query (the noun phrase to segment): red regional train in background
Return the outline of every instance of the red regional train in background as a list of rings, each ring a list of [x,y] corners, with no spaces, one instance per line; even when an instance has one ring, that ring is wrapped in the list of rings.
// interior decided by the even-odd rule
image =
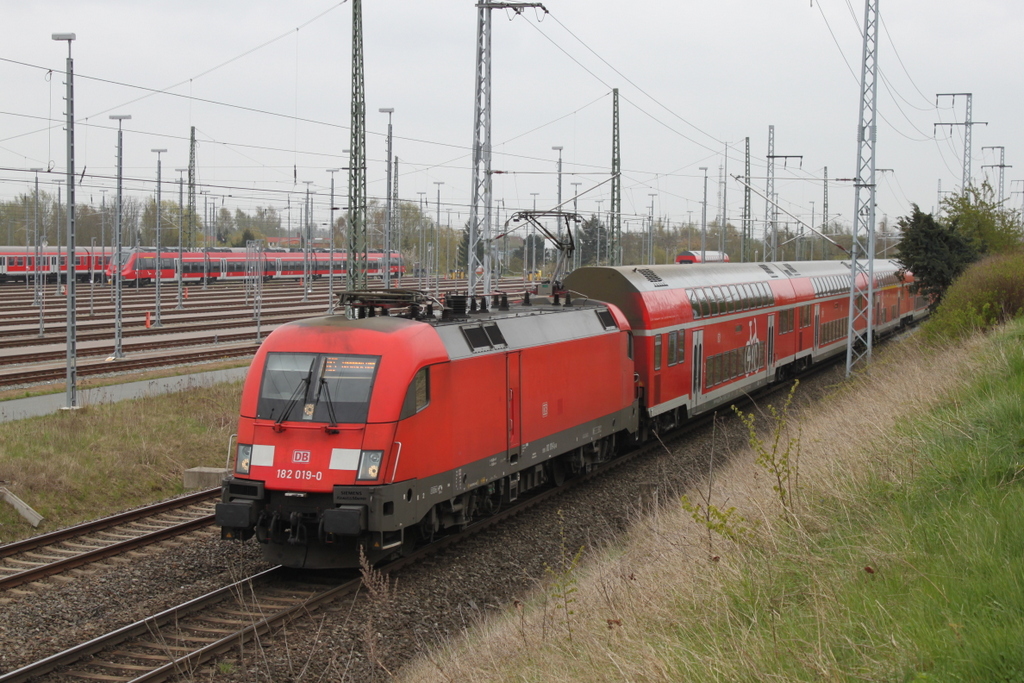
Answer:
[[[675,259],[675,264],[713,263],[726,263],[731,262],[727,252],[705,250],[703,260],[700,251],[685,251],[678,254]]]
[[[11,281],[32,281],[36,275],[47,281],[56,281],[59,273],[62,281],[66,281],[68,266],[66,249],[61,249],[59,253],[56,247],[41,248],[38,258],[34,247],[0,247],[0,282]],[[87,282],[94,277],[98,280],[104,273],[112,259],[112,251],[108,249],[78,247],[74,262],[77,282]]]
[[[338,316],[309,319],[279,327],[264,341],[251,366],[243,392],[233,472],[224,482],[215,518],[225,539],[257,538],[268,561],[298,567],[354,567],[361,553],[376,563],[490,513],[530,489],[587,470],[639,442],[653,430],[664,430],[845,351],[851,275],[848,262],[817,262],[588,267],[569,273],[562,285],[571,298],[465,308],[465,297],[452,297],[441,313],[414,302],[402,318],[389,315],[369,297],[354,319]],[[875,325],[880,337],[907,326],[927,314],[927,301],[910,293],[911,278],[893,261],[875,261]]]
[[[203,251],[183,252],[182,257],[182,279],[186,282],[217,281],[240,281],[247,277],[248,260],[245,250],[211,249]],[[304,256],[302,252],[264,250],[263,254],[264,268],[264,278],[268,280],[279,279],[300,278],[304,276]],[[121,270],[121,275],[124,281],[147,285],[157,278],[157,256],[154,250],[131,252],[124,260]],[[162,281],[177,281],[178,251],[161,251],[160,260],[160,277]],[[327,277],[331,271],[331,253],[324,251],[315,251],[310,254],[313,278]],[[372,276],[383,276],[385,267],[384,251],[373,251],[368,253],[367,273]],[[333,271],[335,277],[344,277],[347,261],[347,252],[335,249]],[[405,273],[404,263],[399,253],[392,251],[389,263],[393,277],[399,277]],[[108,275],[113,271],[108,269]]]
[[[59,251],[54,247],[43,248],[37,260],[34,248],[0,247],[0,282],[32,280],[36,275],[45,280],[55,282],[59,271],[62,282],[66,280],[68,267],[66,250]],[[187,282],[243,280],[247,273],[246,251],[225,249],[182,252],[182,279]],[[115,267],[112,249],[78,247],[76,251],[75,266],[77,282],[87,282],[92,278],[109,280]],[[156,250],[123,250],[119,259],[122,281],[146,285],[156,280]],[[272,250],[263,251],[265,266],[264,279],[302,278],[304,274],[303,253]],[[179,260],[177,250],[161,252],[161,281],[176,281]],[[330,269],[330,252],[314,251],[311,255],[313,278],[329,276]],[[368,252],[368,275],[382,276],[385,268],[383,251]],[[334,277],[344,277],[348,253],[337,249],[334,254]],[[399,253],[393,251],[389,263],[393,277],[405,275],[404,261]]]

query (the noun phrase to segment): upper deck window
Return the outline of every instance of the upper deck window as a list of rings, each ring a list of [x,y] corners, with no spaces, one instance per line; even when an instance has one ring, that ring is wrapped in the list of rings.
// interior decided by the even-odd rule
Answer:
[[[366,421],[373,384],[379,361],[379,356],[270,352],[267,356],[257,409],[257,418],[325,423],[362,423]]]

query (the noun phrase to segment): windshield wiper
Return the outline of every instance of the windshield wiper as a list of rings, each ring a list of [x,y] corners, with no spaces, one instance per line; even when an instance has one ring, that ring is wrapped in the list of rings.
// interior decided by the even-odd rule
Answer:
[[[295,405],[298,401],[300,397],[304,396],[310,384],[314,365],[315,365],[315,357],[311,362],[306,376],[302,378],[301,382],[296,388],[292,395],[288,404],[282,414],[276,421],[275,427],[279,432],[283,422],[287,419]]]
[[[326,378],[322,377],[320,379],[320,389],[326,394],[328,415],[330,419],[330,423],[325,430],[329,433],[338,433],[338,430],[334,429],[337,425],[337,420],[333,405],[333,401],[329,390],[329,386]]]

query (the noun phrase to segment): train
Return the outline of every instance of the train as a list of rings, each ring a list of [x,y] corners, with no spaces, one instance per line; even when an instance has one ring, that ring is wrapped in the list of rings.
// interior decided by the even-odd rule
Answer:
[[[783,263],[730,263],[580,268],[564,278],[562,292],[510,303],[506,298],[453,295],[441,304],[416,291],[404,301],[370,292],[350,305],[350,315],[312,318],[284,325],[268,336],[254,358],[243,389],[237,438],[214,516],[224,540],[256,539],[267,562],[301,568],[338,568],[385,561],[490,514],[539,486],[554,485],[606,462],[652,436],[845,352],[850,302],[851,264],[835,260]],[[874,332],[881,337],[911,325],[927,314],[928,301],[910,292],[913,277],[892,260],[874,262]],[[866,276],[858,275],[857,288],[866,293]],[[863,293],[853,303],[865,306]]]
[[[187,252],[182,253],[180,264],[177,251],[162,251],[159,257],[159,276],[162,281],[177,281],[179,267],[184,282],[241,281],[251,276],[250,260],[245,251],[224,249]],[[295,279],[305,277],[305,258],[302,252],[264,250],[262,254],[264,280]],[[124,281],[146,285],[155,281],[158,273],[157,255],[155,250],[130,252],[123,260],[120,272]],[[333,272],[334,277],[343,277],[346,271],[347,251],[335,249],[332,268],[330,252],[317,250],[310,253],[310,272],[314,279],[328,276]],[[370,251],[367,256],[367,275],[382,276],[389,266],[393,277],[399,277],[405,273],[404,261],[399,253],[393,251],[388,261],[383,251]],[[112,274],[112,266],[108,266],[108,276]]]
[[[188,282],[244,280],[249,272],[245,250],[219,248],[207,250],[182,252],[180,261],[178,251],[160,251],[160,281],[176,281],[180,268],[182,280]],[[157,275],[157,255],[155,249],[122,250],[116,266],[113,249],[98,247],[78,247],[75,259],[76,281],[110,280],[115,268],[119,268],[122,281],[142,285],[152,284]],[[68,268],[66,250],[49,247],[41,249],[38,259],[34,248],[0,247],[0,281],[32,281],[36,276],[45,281],[56,281],[59,272],[62,281],[66,281]],[[304,276],[304,258],[301,252],[267,250],[263,252],[264,279],[296,279]],[[393,277],[400,277],[407,271],[400,253],[392,252],[390,260],[386,259],[383,251],[369,251],[367,273],[372,277],[381,277],[389,266]],[[309,255],[313,278],[326,277],[331,273],[331,252],[316,250]],[[343,277],[346,271],[347,251],[335,250],[333,272],[335,277]]]
[[[684,251],[679,253],[675,258],[675,264],[681,264],[708,263],[727,263],[731,261],[727,252],[706,250],[703,253],[703,259],[700,251]]]
[[[60,272],[61,281],[66,281],[68,268],[67,250],[50,247],[41,248],[38,255],[33,247],[0,247],[0,282],[13,281],[32,281],[36,276],[45,281],[56,281]],[[77,281],[84,282],[101,277],[108,267],[113,255],[110,249],[78,247],[74,261]]]

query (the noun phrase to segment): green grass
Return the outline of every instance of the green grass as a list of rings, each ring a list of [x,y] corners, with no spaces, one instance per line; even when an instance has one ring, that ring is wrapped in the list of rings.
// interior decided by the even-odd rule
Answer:
[[[787,512],[771,489],[774,480],[748,453],[716,475],[714,498],[758,522],[752,533],[735,543],[718,534],[709,543],[707,529],[681,508],[640,519],[623,545],[585,557],[578,570],[571,639],[544,624],[568,622],[570,617],[556,615],[558,586],[545,586],[465,638],[407,668],[405,680],[524,681],[1024,681],[1024,321],[1015,321],[984,339],[972,338],[967,344],[882,350],[871,371],[843,384],[840,392],[803,410],[785,432],[802,434],[799,504]]]
[[[707,643],[703,657],[674,657],[679,675],[715,677],[701,663],[719,649],[721,633],[746,631],[756,643],[750,648],[751,666],[730,673],[754,681],[762,671],[787,680],[861,680],[1024,681],[1024,353],[1024,335],[1019,326],[1001,336],[992,355],[992,372],[944,406],[901,427],[912,450],[901,454],[904,463],[898,477],[884,471],[875,472],[853,491],[819,502],[817,523],[823,530],[809,535],[792,529],[769,545],[750,549],[747,563],[763,570],[726,586],[728,609],[707,623],[705,638],[693,639],[693,633],[679,634],[688,651]]]
[[[0,504],[0,542],[5,542],[117,512],[127,508],[163,499],[182,492],[182,472],[194,466],[224,466],[229,437],[236,429],[241,382],[189,389],[176,393],[86,407],[42,417],[0,424],[0,480],[7,481],[11,490],[47,519],[34,531],[10,506]]]

